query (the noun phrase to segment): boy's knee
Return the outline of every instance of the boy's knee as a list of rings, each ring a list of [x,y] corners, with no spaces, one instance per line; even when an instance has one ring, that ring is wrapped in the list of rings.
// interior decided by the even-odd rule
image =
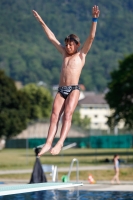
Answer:
[[[72,119],[72,114],[74,114],[70,111],[65,111],[64,114],[63,118],[65,118],[63,119],[68,121]]]
[[[53,112],[51,116],[51,120],[54,122],[57,122],[59,117],[59,115]]]

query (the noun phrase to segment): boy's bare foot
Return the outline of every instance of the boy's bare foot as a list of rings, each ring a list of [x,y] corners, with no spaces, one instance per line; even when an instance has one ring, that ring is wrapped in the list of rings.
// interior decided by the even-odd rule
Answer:
[[[38,156],[40,156],[49,151],[53,148],[52,147],[51,143],[46,143],[42,148],[40,152],[39,151]]]
[[[112,179],[111,184],[114,184],[114,181]]]
[[[56,155],[60,153],[58,152],[60,152],[62,147],[63,147],[63,145],[59,140],[56,145],[50,150],[52,151],[50,151],[52,155]]]

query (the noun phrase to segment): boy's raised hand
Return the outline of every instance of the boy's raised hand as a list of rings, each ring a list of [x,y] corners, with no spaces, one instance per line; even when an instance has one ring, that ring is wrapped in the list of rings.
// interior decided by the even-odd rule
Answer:
[[[100,13],[100,11],[98,7],[99,6],[94,5],[96,6],[93,6],[92,10],[92,14],[93,18],[98,18]]]
[[[42,19],[38,13],[34,10],[32,10],[33,13],[36,19],[40,22],[42,21]]]

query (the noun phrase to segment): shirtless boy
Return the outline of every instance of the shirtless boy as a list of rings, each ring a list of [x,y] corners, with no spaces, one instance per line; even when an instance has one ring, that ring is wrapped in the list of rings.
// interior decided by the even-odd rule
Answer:
[[[80,41],[78,37],[76,35],[72,34],[65,38],[65,46],[62,46],[53,33],[44,22],[37,12],[33,10],[33,13],[35,17],[43,27],[44,31],[48,38],[51,42],[62,55],[63,59],[63,61],[61,69],[61,73],[59,83],[58,93],[57,93],[53,104],[51,116],[50,120],[50,124],[47,138],[46,143],[43,147],[38,155],[39,156],[40,156],[48,151],[50,151],[52,155],[54,155],[59,154],[59,153],[68,134],[69,130],[71,126],[71,122],[73,113],[77,105],[80,93],[80,89],[78,85],[80,75],[83,67],[85,63],[85,59],[87,54],[90,49],[95,36],[96,29],[97,23],[97,19],[99,16],[100,12],[98,6],[95,5],[92,9],[92,23],[90,33],[82,48],[79,51],[78,49],[80,45]],[[56,145],[52,148],[52,143],[57,131],[58,127],[59,120],[62,114],[63,112],[62,122],[62,126],[60,134],[60,138]]]

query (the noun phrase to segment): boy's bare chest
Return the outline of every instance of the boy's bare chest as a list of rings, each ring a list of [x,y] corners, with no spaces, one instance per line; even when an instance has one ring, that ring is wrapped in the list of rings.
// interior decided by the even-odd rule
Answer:
[[[82,65],[82,61],[79,56],[72,56],[70,57],[65,57],[63,61],[63,66],[61,67],[66,68],[70,68],[68,69],[73,68],[77,68],[79,66],[80,67]]]

